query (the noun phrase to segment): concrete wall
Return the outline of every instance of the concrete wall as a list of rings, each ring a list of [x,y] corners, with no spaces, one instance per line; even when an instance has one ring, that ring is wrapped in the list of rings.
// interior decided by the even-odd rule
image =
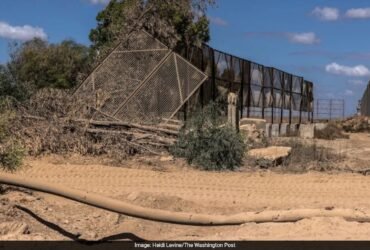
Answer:
[[[281,124],[266,124],[265,127],[265,133],[266,137],[291,137],[298,136],[305,139],[312,139],[315,137],[316,131],[318,131],[326,128],[328,124],[324,123],[310,124],[291,124],[283,123]]]

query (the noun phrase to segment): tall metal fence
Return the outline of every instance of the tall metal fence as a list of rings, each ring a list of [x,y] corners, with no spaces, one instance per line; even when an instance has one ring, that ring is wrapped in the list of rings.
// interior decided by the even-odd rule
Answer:
[[[313,121],[313,83],[304,79],[303,77],[293,75],[278,69],[266,66],[247,60],[222,52],[203,44],[202,48],[192,47],[178,52],[196,66],[208,75],[208,79],[204,82],[200,88],[190,99],[180,112],[178,117],[183,118],[202,107],[211,101],[216,101],[220,103],[224,110],[227,110],[227,94],[234,91],[239,97],[239,107],[240,117],[262,118],[272,123],[300,123]]]
[[[100,120],[114,120],[155,124],[176,116],[180,119],[186,119],[190,115],[212,101],[220,103],[226,116],[227,112],[227,97],[230,92],[237,94],[239,98],[238,110],[241,118],[246,117],[256,117],[263,118],[272,123],[299,123],[312,121],[313,115],[313,84],[299,77],[274,68],[255,63],[214,49],[206,45],[200,47],[194,47],[175,52],[170,49],[145,31],[138,31],[131,34],[127,39],[120,42],[103,61],[99,64],[76,90],[73,95],[80,102],[79,115],[85,118]]]
[[[361,100],[360,103],[360,111],[361,115],[370,116],[370,80],[365,90]]]
[[[345,115],[345,100],[343,99],[317,99],[315,102],[315,119],[318,120],[327,120],[344,119]]]

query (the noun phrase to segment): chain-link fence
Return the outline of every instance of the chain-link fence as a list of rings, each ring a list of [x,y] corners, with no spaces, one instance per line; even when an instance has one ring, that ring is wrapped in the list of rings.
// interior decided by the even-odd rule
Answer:
[[[207,74],[209,78],[191,98],[187,104],[182,109],[179,117],[185,117],[211,101],[218,101],[227,111],[227,93],[232,92],[237,93],[239,97],[239,105],[240,117],[249,117],[262,118],[272,123],[291,123],[312,122],[313,118],[313,83],[305,80],[301,77],[290,74],[272,67],[267,67],[214,49],[204,44],[202,48],[192,47],[178,52],[186,58],[193,64]]]
[[[177,54],[170,50],[160,42],[145,32],[141,31],[132,33],[127,40],[119,44],[102,62],[75,91],[74,95],[77,100],[81,100],[81,106],[88,111],[80,113],[86,118],[98,120],[114,120],[154,124],[173,117],[177,112],[207,78],[205,74]]]
[[[360,113],[361,115],[370,116],[370,80],[365,90],[361,100],[359,104],[360,108]]]

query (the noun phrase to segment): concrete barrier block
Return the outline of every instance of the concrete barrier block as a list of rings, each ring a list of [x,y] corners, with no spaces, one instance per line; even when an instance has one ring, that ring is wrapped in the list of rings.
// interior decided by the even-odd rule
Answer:
[[[271,137],[271,125],[273,124],[268,124],[270,123],[266,124],[265,125],[265,137]]]
[[[314,124],[315,128],[315,131],[319,131],[325,129],[328,125],[328,123],[316,123]]]
[[[290,134],[290,124],[286,123],[282,123],[280,126],[280,136],[282,137],[289,136]]]
[[[279,137],[280,135],[280,124],[272,124],[271,127],[271,137]]]
[[[299,134],[299,124],[290,124],[289,127],[289,136],[298,136]]]
[[[299,135],[301,138],[308,139],[313,139],[315,134],[315,125],[313,124],[300,124],[299,131]]]
[[[256,129],[260,129],[264,130],[266,126],[266,121],[265,119],[249,118],[242,118],[240,121],[240,126],[254,124],[256,127]]]

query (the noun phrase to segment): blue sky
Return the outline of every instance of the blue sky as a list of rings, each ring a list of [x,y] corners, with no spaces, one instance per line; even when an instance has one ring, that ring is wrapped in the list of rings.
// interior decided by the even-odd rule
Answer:
[[[357,0],[353,1],[343,0],[286,0],[282,1],[270,0],[217,0],[217,7],[210,9],[208,13],[211,21],[211,40],[210,45],[216,48],[260,63],[265,65],[272,66],[303,77],[314,82],[315,90],[315,98],[344,98],[346,102],[346,109],[347,115],[353,113],[370,77],[370,35],[368,31],[370,26],[370,0]],[[106,0],[0,0],[0,63],[6,62],[8,58],[8,43],[13,40],[27,40],[37,35],[51,42],[58,42],[64,39],[69,38],[84,44],[89,44],[88,36],[89,30],[96,25],[95,16],[103,8]]]

